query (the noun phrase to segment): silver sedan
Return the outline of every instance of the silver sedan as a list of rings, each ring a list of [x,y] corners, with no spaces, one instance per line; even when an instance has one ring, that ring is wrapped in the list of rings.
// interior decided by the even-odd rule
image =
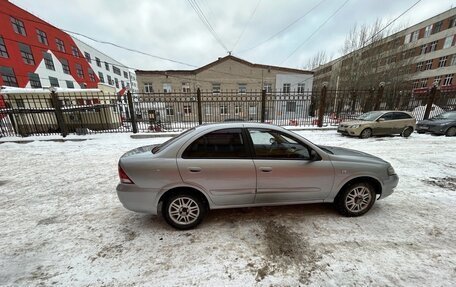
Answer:
[[[178,229],[189,229],[198,225],[208,210],[214,209],[329,202],[333,202],[340,213],[346,216],[359,216],[367,212],[372,206],[377,198],[384,198],[390,195],[398,183],[398,177],[393,168],[389,163],[377,157],[358,151],[342,148],[316,145],[304,138],[281,127],[266,124],[240,122],[202,125],[188,130],[160,145],[145,146],[127,152],[120,158],[118,166],[120,181],[117,187],[117,194],[124,207],[133,211],[154,214],[161,214],[169,224]]]

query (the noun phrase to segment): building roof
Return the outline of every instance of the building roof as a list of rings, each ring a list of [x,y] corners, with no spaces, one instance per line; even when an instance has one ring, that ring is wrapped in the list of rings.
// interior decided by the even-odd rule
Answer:
[[[258,64],[252,63],[234,56],[228,55],[229,56],[222,57],[217,60],[210,63],[199,68],[192,70],[137,70],[135,71],[137,75],[156,74],[162,75],[163,74],[173,74],[188,75],[192,75],[197,74],[205,70],[207,70],[217,65],[227,61],[232,60],[245,65],[256,68],[271,69],[286,72],[296,73],[303,74],[313,74],[314,72],[306,70],[297,69],[268,65]]]

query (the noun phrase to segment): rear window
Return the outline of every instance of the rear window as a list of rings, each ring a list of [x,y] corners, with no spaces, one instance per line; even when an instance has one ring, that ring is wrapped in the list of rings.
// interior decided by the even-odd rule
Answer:
[[[166,141],[160,145],[155,147],[152,149],[152,153],[155,154],[165,149],[170,145],[176,141],[181,138],[185,135],[195,130],[195,128],[191,128],[172,138]]]

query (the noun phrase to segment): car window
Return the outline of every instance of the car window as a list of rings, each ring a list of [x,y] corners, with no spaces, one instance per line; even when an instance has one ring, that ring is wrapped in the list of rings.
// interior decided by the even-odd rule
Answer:
[[[255,157],[258,158],[291,159],[310,159],[310,155],[309,148],[298,140],[287,134],[277,131],[265,129],[248,129],[254,147]]]
[[[393,118],[397,120],[402,119],[409,119],[412,117],[409,114],[401,112],[394,112],[393,114]]]
[[[194,131],[195,129],[196,128],[191,128],[174,137],[166,141],[160,145],[156,146],[152,149],[152,153],[155,153],[153,154],[160,152],[160,151],[165,149],[173,143],[177,141],[179,139],[183,137],[187,134]]]
[[[226,158],[249,158],[247,146],[244,142],[241,129],[222,129],[203,135],[188,146],[181,157],[186,158]]]
[[[392,120],[396,119],[394,117],[394,113],[389,112],[391,113],[386,113],[379,118],[380,119],[384,119],[386,121]]]
[[[373,111],[362,114],[354,119],[358,120],[369,121],[373,121],[377,119],[379,116],[383,114],[383,112],[381,111]]]

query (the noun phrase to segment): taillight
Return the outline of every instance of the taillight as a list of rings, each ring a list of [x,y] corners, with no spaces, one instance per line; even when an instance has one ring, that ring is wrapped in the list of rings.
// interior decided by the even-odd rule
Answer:
[[[128,176],[124,171],[120,165],[119,164],[118,169],[119,176],[121,183],[128,184],[134,184],[134,183]]]

